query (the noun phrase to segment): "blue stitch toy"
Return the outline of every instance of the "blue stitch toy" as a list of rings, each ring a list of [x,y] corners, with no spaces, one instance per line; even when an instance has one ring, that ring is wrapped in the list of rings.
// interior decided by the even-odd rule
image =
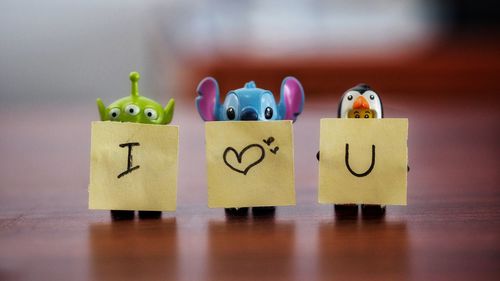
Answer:
[[[207,77],[200,82],[197,89],[198,96],[196,99],[196,105],[201,118],[206,121],[257,121],[290,120],[295,121],[298,116],[302,112],[305,98],[303,88],[299,81],[293,77],[286,77],[283,81],[281,87],[280,102],[276,103],[272,92],[268,90],[257,88],[253,81],[246,83],[244,87],[239,89],[229,91],[223,103],[220,101],[219,88],[216,80],[211,77]],[[275,209],[274,205],[269,207],[254,207],[252,211],[254,215],[267,215],[274,214]],[[226,214],[231,215],[246,215],[248,212],[248,208],[226,208]]]
[[[209,77],[202,80],[198,86],[197,91],[199,95],[196,99],[196,105],[199,113],[203,120],[208,121],[243,121],[256,120],[260,121],[277,120],[291,120],[295,121],[298,115],[302,112],[304,104],[304,92],[301,84],[296,78],[292,77],[285,78],[282,83],[281,90],[280,103],[276,104],[273,94],[268,90],[257,88],[253,81],[246,83],[244,87],[236,90],[229,91],[223,103],[220,102],[219,89],[216,79]]]

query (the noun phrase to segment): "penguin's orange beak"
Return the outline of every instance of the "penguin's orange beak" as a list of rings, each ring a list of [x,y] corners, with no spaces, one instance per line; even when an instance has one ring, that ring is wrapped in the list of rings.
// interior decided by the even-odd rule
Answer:
[[[368,109],[369,111],[370,107],[368,101],[362,96],[359,96],[355,101],[353,105],[353,109]]]

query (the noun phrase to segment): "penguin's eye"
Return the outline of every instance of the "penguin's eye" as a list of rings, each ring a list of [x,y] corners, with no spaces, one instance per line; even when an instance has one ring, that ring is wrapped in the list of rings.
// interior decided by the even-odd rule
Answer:
[[[226,112],[227,116],[228,119],[230,120],[234,120],[235,118],[235,111],[233,107],[229,107]]]
[[[148,108],[144,110],[144,113],[148,119],[152,120],[156,120],[158,117],[157,111],[151,108]]]
[[[272,118],[273,114],[273,109],[271,107],[267,107],[265,110],[265,118],[269,120],[270,119]]]
[[[364,118],[370,118],[368,114],[366,114],[365,113]]]
[[[374,98],[374,95],[370,95],[370,99],[373,100],[374,100],[375,96]]]
[[[125,112],[126,112],[130,115],[134,116],[138,114],[140,112],[140,108],[136,105],[132,104],[125,106]]]
[[[354,98],[353,97],[352,95],[348,95],[347,99],[350,101]]]
[[[122,111],[118,108],[112,108],[109,112],[109,118],[112,120],[117,120],[121,112]]]

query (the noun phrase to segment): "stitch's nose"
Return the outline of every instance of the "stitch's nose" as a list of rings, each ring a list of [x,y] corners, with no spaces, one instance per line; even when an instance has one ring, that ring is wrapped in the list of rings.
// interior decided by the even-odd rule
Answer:
[[[241,115],[241,120],[242,120],[250,121],[255,120],[253,121],[258,120],[258,116],[256,111],[252,109],[244,109]]]

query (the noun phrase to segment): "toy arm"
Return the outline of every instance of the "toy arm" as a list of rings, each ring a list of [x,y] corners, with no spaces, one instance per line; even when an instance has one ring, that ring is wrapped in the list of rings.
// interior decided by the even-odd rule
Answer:
[[[175,107],[175,101],[172,97],[167,104],[164,109],[165,118],[164,119],[164,124],[168,124],[172,121]]]
[[[278,105],[278,109],[283,120],[291,120],[295,121],[298,115],[300,115],[303,109],[305,97],[303,87],[297,79],[293,77],[286,77],[283,81],[281,88],[280,104]]]
[[[101,121],[106,121],[107,119],[106,113],[105,106],[101,99],[99,97],[96,101],[98,109],[100,116]]]

